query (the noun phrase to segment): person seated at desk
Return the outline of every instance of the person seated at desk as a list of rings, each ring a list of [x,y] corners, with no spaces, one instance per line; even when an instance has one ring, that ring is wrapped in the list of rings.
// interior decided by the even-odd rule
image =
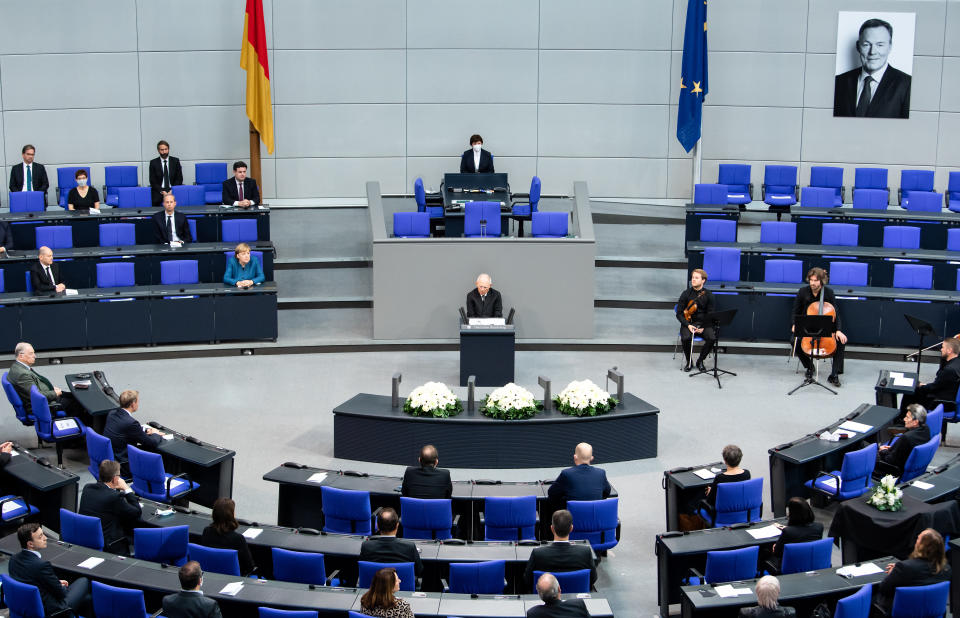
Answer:
[[[383,618],[414,618],[414,614],[410,605],[407,601],[394,595],[400,588],[401,579],[394,568],[383,568],[376,572],[371,581],[370,588],[361,596],[361,608],[364,615],[375,616]]]
[[[84,410],[74,397],[72,393],[63,391],[33,369],[36,359],[36,352],[30,343],[20,342],[15,346],[15,355],[16,359],[8,371],[8,378],[20,397],[25,410],[28,414],[32,414],[32,404],[30,396],[30,390],[33,385],[46,397],[52,409],[54,408],[66,410],[68,415],[74,416]]]
[[[155,240],[156,244],[186,243],[192,242],[188,221],[183,214],[175,211],[176,205],[176,200],[172,192],[164,195],[162,200],[163,212],[155,213],[152,217],[154,224]]]
[[[716,486],[722,483],[746,481],[750,479],[751,475],[749,471],[739,467],[742,459],[742,451],[738,446],[730,444],[725,446],[722,451],[722,458],[726,466],[726,470],[714,476],[710,486],[705,489],[706,501],[711,507],[715,505],[716,497]]]
[[[14,244],[11,226],[5,221],[0,221],[0,256],[7,257],[9,251],[14,249]]]
[[[423,499],[449,499],[452,495],[452,483],[449,470],[438,468],[439,459],[437,449],[432,445],[425,445],[420,452],[418,467],[408,467],[405,471],[401,487],[401,496]]]
[[[222,618],[221,611],[216,601],[204,596],[202,591],[203,575],[199,562],[190,560],[179,569],[178,576],[181,588],[180,592],[165,596],[162,601],[162,614],[167,618]]]
[[[906,461],[914,447],[924,444],[931,439],[929,428],[926,423],[927,415],[926,409],[918,404],[909,404],[904,419],[904,426],[906,430],[892,445],[880,445],[878,452],[878,457],[874,474],[879,475],[892,474],[899,477],[903,472]]]
[[[742,608],[739,613],[740,617],[757,618],[784,618],[796,616],[796,610],[791,607],[783,607],[778,604],[778,600],[780,592],[780,584],[776,577],[767,575],[760,578],[755,585],[755,594],[757,598],[758,606]]]
[[[251,178],[247,178],[247,164],[242,161],[237,161],[233,164],[234,178],[223,181],[222,186],[222,204],[245,208],[255,207],[261,200],[256,182]]]
[[[161,444],[164,433],[151,427],[144,427],[131,415],[139,410],[139,392],[135,390],[126,390],[121,393],[119,398],[120,408],[112,410],[108,413],[104,428],[104,436],[110,438],[116,461],[120,462],[124,469],[127,465],[127,445],[132,444],[137,447],[154,450]]]
[[[127,535],[141,518],[141,507],[137,496],[120,475],[121,465],[114,460],[102,460],[99,466],[99,482],[86,485],[83,489],[78,510],[79,514],[98,517],[103,531],[104,551],[121,555],[129,555],[130,541]]]
[[[483,142],[481,135],[475,134],[470,137],[470,144],[471,148],[463,153],[460,166],[460,173],[494,173],[494,167],[492,154],[488,151],[482,148]]]
[[[820,540],[823,535],[823,524],[815,521],[814,513],[808,502],[804,499],[799,497],[791,497],[787,504],[788,518],[787,526],[782,527],[781,535],[773,548],[773,553],[770,564],[779,573],[785,544],[798,543]]]
[[[264,283],[265,278],[261,264],[258,259],[252,259],[250,246],[246,243],[242,242],[235,247],[234,256],[228,260],[223,280],[226,285],[233,287],[246,288]]]
[[[470,291],[466,298],[467,318],[481,318],[502,317],[502,302],[500,293],[491,287],[492,283],[491,277],[485,273],[481,273],[476,280],[476,289]]]
[[[66,288],[62,278],[59,264],[54,263],[54,253],[49,247],[41,246],[38,251],[38,261],[30,266],[30,277],[35,295],[47,295],[64,292]]]
[[[423,566],[416,544],[411,541],[400,539],[396,537],[398,529],[399,517],[393,508],[387,507],[380,510],[377,519],[378,536],[372,536],[361,544],[359,560],[382,563],[390,563],[413,562],[416,576],[421,577]]]
[[[706,272],[702,269],[694,269],[691,274],[691,286],[682,293],[677,303],[676,316],[681,325],[680,334],[681,344],[686,361],[682,370],[687,372],[691,371],[694,365],[691,361],[691,355],[693,338],[698,335],[703,338],[703,344],[696,362],[697,371],[707,371],[703,363],[714,347],[716,340],[715,332],[712,326],[706,325],[706,316],[715,310],[715,301],[712,292],[706,289],[704,285],[708,277]]]
[[[938,401],[955,401],[960,383],[960,340],[951,337],[944,340],[941,346],[942,367],[938,370],[934,381],[927,384],[919,383],[913,394],[904,394],[901,403],[901,410],[905,412],[910,404],[919,404],[928,410],[936,407]]]
[[[67,198],[68,210],[85,211],[92,209],[99,209],[100,205],[99,195],[96,189],[87,185],[88,179],[87,172],[83,169],[78,169],[75,174],[75,178],[77,185],[69,191]]]
[[[562,509],[554,512],[550,528],[553,534],[553,542],[546,543],[533,549],[526,565],[524,576],[525,587],[524,592],[533,588],[533,571],[554,572],[563,572],[590,569],[590,585],[594,586],[597,579],[596,565],[589,545],[577,544],[570,543],[569,537],[573,529],[573,520],[572,515],[568,510]]]
[[[888,564],[886,568],[886,577],[880,582],[876,599],[877,605],[888,613],[891,609],[897,587],[923,586],[951,580],[951,568],[946,559],[944,538],[935,529],[927,528],[918,535],[914,549],[907,560]]]
[[[583,600],[579,599],[562,600],[561,595],[561,589],[555,576],[550,573],[544,573],[537,582],[537,593],[544,604],[531,607],[526,614],[527,618],[555,618],[578,617],[589,617],[590,615]]]
[[[17,537],[21,548],[20,552],[10,557],[8,567],[8,574],[16,581],[38,587],[45,614],[49,616],[67,610],[76,615],[93,616],[89,580],[84,577],[78,578],[71,584],[64,580],[58,578],[50,562],[43,559],[39,551],[47,548],[47,538],[39,523],[32,522],[21,525],[17,531]]]
[[[550,486],[548,490],[548,497],[556,504],[570,500],[585,501],[605,499],[611,494],[611,488],[604,470],[590,465],[594,458],[591,444],[583,442],[576,446],[574,456],[574,466],[563,470],[557,478]]]
[[[247,575],[253,572],[256,567],[245,538],[236,531],[239,526],[235,516],[235,503],[232,499],[225,497],[220,497],[214,503],[212,511],[212,524],[205,527],[202,534],[200,544],[209,547],[221,549],[232,549],[237,551],[241,574]]]

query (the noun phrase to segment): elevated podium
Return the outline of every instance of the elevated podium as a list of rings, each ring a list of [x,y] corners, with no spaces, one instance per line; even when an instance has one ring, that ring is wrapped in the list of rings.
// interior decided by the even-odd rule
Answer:
[[[514,381],[515,328],[513,324],[499,325],[472,325],[460,323],[460,386],[466,386],[469,375],[476,376],[476,386],[501,386]]]

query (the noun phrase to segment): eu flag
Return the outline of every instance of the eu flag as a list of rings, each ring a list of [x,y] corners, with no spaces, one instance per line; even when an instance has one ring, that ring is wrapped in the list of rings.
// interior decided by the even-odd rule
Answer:
[[[679,103],[677,125],[677,138],[688,153],[695,146],[701,135],[701,121],[703,100],[707,93],[707,43],[706,0],[688,0],[682,61]]]

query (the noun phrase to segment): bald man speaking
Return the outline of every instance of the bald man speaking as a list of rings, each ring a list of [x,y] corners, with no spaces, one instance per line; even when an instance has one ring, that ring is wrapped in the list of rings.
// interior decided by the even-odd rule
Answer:
[[[604,470],[591,465],[593,458],[592,446],[587,443],[581,443],[576,446],[574,457],[574,466],[563,470],[548,490],[548,495],[550,499],[556,502],[571,500],[586,501],[603,499],[609,497],[611,489]]]
[[[501,296],[499,292],[491,287],[492,283],[491,277],[485,273],[481,273],[476,280],[476,289],[470,291],[466,296],[467,318],[503,318]]]

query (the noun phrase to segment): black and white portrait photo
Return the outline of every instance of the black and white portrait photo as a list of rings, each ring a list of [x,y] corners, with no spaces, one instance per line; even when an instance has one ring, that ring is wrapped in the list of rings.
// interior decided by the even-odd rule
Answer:
[[[839,12],[834,99],[834,117],[909,118],[915,26],[915,13],[866,12]]]

